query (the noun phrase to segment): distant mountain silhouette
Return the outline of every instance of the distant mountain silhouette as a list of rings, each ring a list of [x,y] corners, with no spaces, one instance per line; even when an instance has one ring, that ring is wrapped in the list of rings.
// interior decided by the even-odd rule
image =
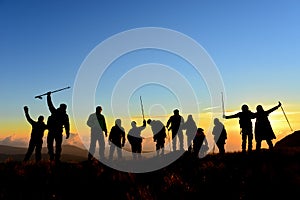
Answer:
[[[278,149],[285,148],[299,148],[300,150],[300,130],[298,130],[288,135],[279,141],[273,146]]]
[[[69,162],[74,161],[83,161],[87,159],[88,151],[84,149],[71,145],[63,145],[62,148],[62,161],[67,161]],[[24,157],[27,150],[27,148],[23,147],[16,147],[4,145],[0,145],[0,162],[4,162],[5,160],[10,159],[17,161],[21,161]],[[43,147],[42,151],[42,155],[43,159],[47,160],[48,159],[47,148]],[[35,159],[34,158],[34,152],[32,156],[31,155],[31,160]]]

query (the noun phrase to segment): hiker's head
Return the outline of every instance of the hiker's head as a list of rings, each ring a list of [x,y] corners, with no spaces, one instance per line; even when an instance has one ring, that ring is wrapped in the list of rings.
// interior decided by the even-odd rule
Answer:
[[[150,119],[148,119],[147,122],[147,124],[151,124],[152,120]]]
[[[217,118],[214,119],[214,124],[216,125],[220,123],[219,119]]]
[[[131,124],[132,127],[136,127],[136,122],[134,121],[132,121]]]
[[[187,120],[193,120],[193,117],[190,113],[187,118]]]
[[[59,108],[61,109],[59,110],[66,111],[67,107],[67,105],[63,103],[61,104],[60,104]]]
[[[115,121],[115,125],[117,125],[117,126],[121,127],[121,119],[116,119]]]
[[[264,111],[262,106],[260,105],[259,104],[256,108],[257,112],[263,112]]]
[[[176,109],[172,112],[176,115],[180,114],[179,113],[179,110],[177,109]]]
[[[102,109],[102,107],[101,106],[97,106],[96,109],[96,113],[101,113]]]
[[[242,110],[243,111],[248,111],[249,109],[249,108],[245,103],[244,106],[243,104],[241,108]]]
[[[203,133],[205,133],[203,131],[205,130],[201,128],[197,128],[197,132],[198,134]]]
[[[44,120],[44,116],[40,115],[38,118],[38,122],[43,122]]]

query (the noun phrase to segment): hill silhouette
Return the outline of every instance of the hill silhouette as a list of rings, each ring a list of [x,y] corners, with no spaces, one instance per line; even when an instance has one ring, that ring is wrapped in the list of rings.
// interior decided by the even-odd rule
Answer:
[[[286,136],[275,144],[274,147],[278,149],[284,149],[291,148],[295,150],[298,149],[300,152],[300,130],[298,130]]]
[[[67,162],[77,162],[86,160],[87,158],[88,151],[86,150],[73,145],[63,145],[62,148],[62,158],[61,156],[62,161]],[[15,147],[3,145],[0,145],[0,162],[3,162],[7,160],[22,161],[24,158],[27,148],[23,147]],[[47,148],[43,146],[42,153],[42,159],[46,160],[50,159],[47,153]],[[31,155],[31,160],[34,160],[34,152],[32,156]]]

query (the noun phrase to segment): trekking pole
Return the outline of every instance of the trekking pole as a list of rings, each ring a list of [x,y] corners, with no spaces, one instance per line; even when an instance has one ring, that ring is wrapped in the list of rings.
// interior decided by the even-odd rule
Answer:
[[[222,111],[224,117],[225,115],[224,102],[223,96],[223,92],[221,92],[221,97],[222,107]]]
[[[140,98],[141,108],[143,120],[144,122],[144,112],[142,100],[141,95]]]
[[[64,88],[63,88],[52,91],[49,92],[53,93],[57,92],[68,89],[71,87],[69,86]],[[35,96],[35,98],[42,99],[42,96],[44,96],[48,94],[48,92],[40,95]]]
[[[282,106],[282,103],[281,106],[280,106],[284,115],[289,126],[291,130],[292,132],[293,130],[286,115],[284,110]]]

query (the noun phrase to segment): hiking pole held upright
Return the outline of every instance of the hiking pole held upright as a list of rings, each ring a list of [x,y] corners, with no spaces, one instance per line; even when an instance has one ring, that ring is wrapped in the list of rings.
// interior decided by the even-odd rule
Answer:
[[[223,118],[225,115],[225,110],[224,105],[223,92],[221,92],[221,98],[222,96],[221,100],[222,104],[222,108]]]
[[[64,88],[63,88],[52,91],[49,91],[52,93],[58,92],[64,90],[68,89],[71,87],[69,86]],[[48,92],[40,95],[35,96],[35,98],[42,99],[42,96],[46,96],[48,93]]]
[[[292,132],[293,130],[286,115],[284,110],[282,106],[282,103],[280,106],[284,115],[289,126],[291,130]]]
[[[142,100],[141,95],[140,98],[141,108],[143,120],[144,122],[144,112]]]

